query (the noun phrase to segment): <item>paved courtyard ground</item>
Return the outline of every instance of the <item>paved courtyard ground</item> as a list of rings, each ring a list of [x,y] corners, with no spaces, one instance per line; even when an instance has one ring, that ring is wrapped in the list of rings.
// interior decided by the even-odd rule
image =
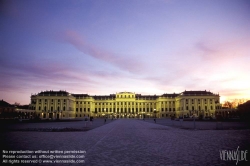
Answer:
[[[118,119],[101,126],[88,131],[68,132],[43,132],[21,131],[1,131],[1,137],[2,149],[9,150],[68,150],[82,150],[86,151],[84,165],[170,165],[235,165],[237,161],[224,161],[220,159],[220,150],[237,150],[238,146],[240,150],[250,150],[250,129],[238,130],[186,130],[174,127],[157,124],[135,119]],[[249,163],[245,161],[239,161],[237,165],[245,165]],[[80,121],[78,127],[81,127],[84,122]],[[249,152],[246,157],[249,161]],[[70,165],[77,165],[75,164],[67,164]]]
[[[187,121],[179,120],[179,121],[168,119],[156,119],[156,123],[159,124],[176,128],[187,129],[207,130],[217,130],[215,129],[222,130],[232,130],[237,129],[235,130],[242,129],[250,129],[250,122],[232,121],[231,122],[225,121],[203,121],[197,121],[190,120],[192,121]],[[154,123],[154,119],[150,118],[152,119],[146,119],[143,121]]]
[[[78,131],[86,131],[91,130],[93,129],[109,123],[115,120],[110,119],[105,119],[101,118],[99,119],[94,119],[92,123],[89,121],[85,122],[84,120],[80,120],[74,121],[76,120],[60,121],[48,121],[50,122],[45,121],[32,123],[28,122],[14,123],[7,123],[0,126],[0,131],[6,131],[4,130],[11,131],[52,131],[50,130],[57,131],[73,131],[71,130]]]

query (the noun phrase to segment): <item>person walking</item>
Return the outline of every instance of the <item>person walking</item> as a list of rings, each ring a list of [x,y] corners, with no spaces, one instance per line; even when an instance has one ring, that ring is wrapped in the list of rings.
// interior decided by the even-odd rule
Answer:
[[[90,120],[90,126],[92,126],[93,121],[93,117],[91,115]]]
[[[86,116],[84,120],[85,122],[85,127],[87,127],[88,121],[88,117]]]

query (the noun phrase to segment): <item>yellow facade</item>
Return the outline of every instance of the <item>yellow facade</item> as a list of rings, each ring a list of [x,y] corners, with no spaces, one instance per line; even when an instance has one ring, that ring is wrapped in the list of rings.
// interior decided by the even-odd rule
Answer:
[[[37,114],[39,114],[41,118],[75,118],[92,117],[96,118],[100,117],[117,118],[165,118],[173,116],[177,117],[182,116],[210,116],[214,117],[216,108],[220,106],[219,95],[206,91],[186,91],[177,94],[149,95],[143,95],[130,92],[122,92],[104,96],[96,95],[92,96],[87,94],[71,94],[65,91],[45,91],[31,96],[31,108],[35,110]]]

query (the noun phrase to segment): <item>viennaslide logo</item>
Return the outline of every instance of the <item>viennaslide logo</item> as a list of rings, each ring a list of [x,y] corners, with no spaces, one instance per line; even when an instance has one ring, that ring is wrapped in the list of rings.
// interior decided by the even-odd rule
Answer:
[[[239,150],[239,145],[236,150],[220,150],[220,159],[224,161],[236,161],[236,165],[237,165],[239,161],[248,161],[247,158],[247,156],[248,150]]]

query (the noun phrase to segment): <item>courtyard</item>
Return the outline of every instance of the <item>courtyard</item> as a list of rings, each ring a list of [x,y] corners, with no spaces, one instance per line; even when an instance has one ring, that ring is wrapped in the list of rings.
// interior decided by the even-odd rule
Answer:
[[[96,119],[91,126],[85,127],[85,121],[67,122],[29,123],[8,125],[6,130],[1,130],[1,143],[2,150],[42,150],[46,151],[50,150],[67,151],[79,150],[86,152],[84,158],[84,165],[235,165],[237,161],[229,160],[222,160],[220,156],[220,151],[227,150],[250,150],[250,130],[246,128],[236,127],[223,128],[225,130],[216,130],[208,126],[215,126],[207,122],[203,122],[207,124],[196,124],[197,129],[192,129],[192,123],[185,122],[188,129],[184,129],[178,126],[181,122],[174,122],[170,120],[159,120],[155,123],[151,120],[126,119],[108,120],[105,124],[103,119]],[[89,130],[79,130],[63,132],[50,132],[54,130],[34,130],[42,128],[59,128],[80,129],[89,128]],[[248,161],[239,161],[236,165],[246,165]],[[249,152],[246,157],[249,161]],[[43,165],[55,165],[53,164],[40,164]],[[76,164],[67,164],[71,166]],[[199,130],[198,126],[202,126]]]

